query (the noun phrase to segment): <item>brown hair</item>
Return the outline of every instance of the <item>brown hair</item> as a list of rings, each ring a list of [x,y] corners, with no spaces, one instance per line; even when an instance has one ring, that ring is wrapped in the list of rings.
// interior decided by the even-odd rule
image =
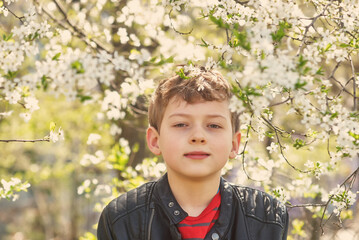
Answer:
[[[182,69],[175,76],[162,80],[159,84],[150,102],[149,108],[148,110],[149,124],[159,132],[165,110],[170,100],[174,97],[178,97],[189,103],[193,103],[200,100],[209,101],[221,101],[230,100],[232,96],[231,87],[227,80],[226,81],[220,72],[213,70],[207,70],[203,67],[190,67],[186,70]],[[231,112],[231,121],[234,132],[238,131],[239,127],[239,119],[238,114]]]

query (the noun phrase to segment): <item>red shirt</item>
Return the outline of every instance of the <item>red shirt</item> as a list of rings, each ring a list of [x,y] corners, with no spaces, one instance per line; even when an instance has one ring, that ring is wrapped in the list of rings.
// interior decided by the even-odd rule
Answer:
[[[204,239],[206,235],[210,230],[213,225],[218,218],[219,214],[219,208],[221,201],[221,197],[220,192],[218,192],[207,207],[199,216],[195,217],[188,216],[182,221],[177,225],[178,229],[182,235],[182,239]]]

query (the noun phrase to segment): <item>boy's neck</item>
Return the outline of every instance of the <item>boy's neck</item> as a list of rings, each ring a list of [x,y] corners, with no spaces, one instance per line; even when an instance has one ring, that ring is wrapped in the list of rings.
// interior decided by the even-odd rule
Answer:
[[[175,174],[168,173],[168,179],[170,187],[174,196],[184,211],[186,211],[189,216],[195,217],[201,214],[203,211],[209,204],[218,191],[220,183],[220,174],[206,178],[196,179],[189,179],[185,177],[179,176]]]

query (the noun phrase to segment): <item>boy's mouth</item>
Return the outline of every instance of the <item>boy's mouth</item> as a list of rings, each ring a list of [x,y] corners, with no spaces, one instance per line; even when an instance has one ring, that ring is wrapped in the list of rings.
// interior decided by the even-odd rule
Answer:
[[[190,152],[183,155],[186,157],[192,159],[203,159],[209,156],[210,154],[205,152],[199,151],[193,151],[195,152]]]

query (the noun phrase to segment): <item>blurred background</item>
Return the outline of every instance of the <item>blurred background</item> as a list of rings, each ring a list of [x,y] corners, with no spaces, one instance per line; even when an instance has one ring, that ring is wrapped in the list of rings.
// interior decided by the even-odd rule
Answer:
[[[237,159],[229,161],[223,172],[225,178],[237,184],[251,186],[268,192],[287,204],[291,219],[288,239],[344,239],[359,239],[357,194],[358,190],[359,145],[358,122],[358,74],[359,64],[358,49],[359,1],[218,1],[143,1],[45,0],[11,1],[0,1],[0,64],[0,178],[3,189],[13,177],[31,185],[21,190],[9,189],[14,193],[0,198],[0,240],[74,240],[94,240],[100,212],[109,201],[120,194],[145,182],[157,179],[166,172],[162,159],[151,155],[145,144],[145,133],[147,126],[147,103],[158,81],[178,71],[178,64],[198,64],[219,69],[234,86],[235,99],[231,106],[241,114],[242,145]],[[288,84],[293,73],[300,80]],[[346,139],[339,130],[345,127],[352,129],[345,132]],[[19,99],[15,101],[14,93],[19,93]],[[31,105],[28,97],[35,97]],[[272,65],[264,66],[266,59]],[[275,68],[282,64],[287,68]]]

